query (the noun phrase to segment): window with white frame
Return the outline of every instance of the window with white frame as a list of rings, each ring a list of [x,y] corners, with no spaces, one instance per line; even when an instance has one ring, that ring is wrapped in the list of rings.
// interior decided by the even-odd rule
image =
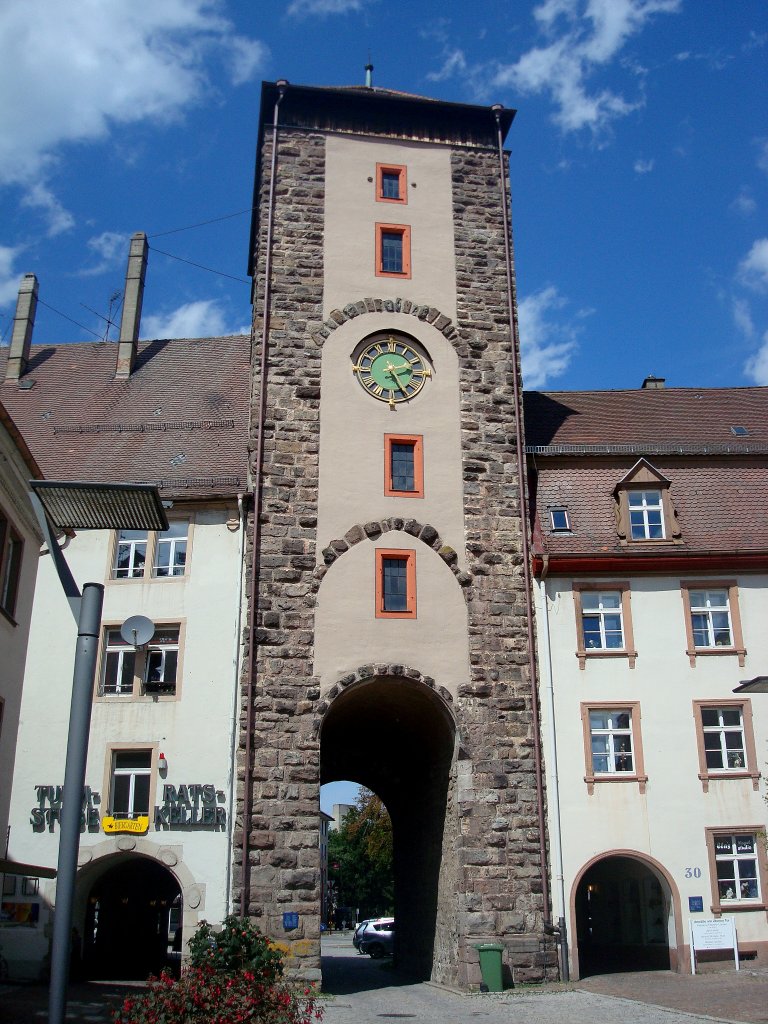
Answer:
[[[111,575],[115,580],[143,578],[147,575],[148,566],[151,566],[151,575],[156,578],[180,577],[185,574],[189,539],[189,520],[170,520],[168,530],[161,532],[138,530],[119,530],[116,537],[115,552]]]
[[[168,530],[157,534],[155,548],[153,570],[153,575],[157,577],[180,576],[184,575],[186,560],[188,529],[188,522],[181,520],[170,521]]]
[[[663,540],[665,536],[664,529],[664,512],[662,500],[662,494],[660,490],[636,490],[632,489],[627,492],[627,499],[629,514],[630,535],[632,540]]]
[[[727,588],[698,590],[688,589],[694,646],[698,648],[729,647],[733,646],[729,600]]]
[[[162,693],[175,694],[179,652],[179,626],[158,626],[146,653],[144,679],[144,685],[146,693]]]
[[[591,744],[592,768],[594,774],[634,773],[632,730],[632,712],[628,709],[590,709],[589,714],[589,721]]]
[[[554,532],[570,532],[571,528],[568,510],[564,507],[549,507],[550,528]]]
[[[718,896],[720,901],[760,900],[760,882],[758,868],[758,836],[750,833],[714,834],[714,846],[717,880]]]
[[[136,649],[124,641],[118,628],[108,628],[105,632],[105,644],[102,671],[101,694],[106,695],[132,694],[134,689]]]
[[[707,771],[744,771],[747,764],[742,706],[719,706],[711,707],[701,706],[701,718]]]
[[[113,750],[112,763],[110,801],[110,813],[117,818],[132,818],[149,813],[152,758],[152,749]]]
[[[624,648],[624,639],[622,621],[622,596],[620,591],[598,591],[584,590],[581,595],[583,645],[585,650],[620,649]]]
[[[148,645],[137,648],[125,642],[117,625],[104,627],[102,667],[99,696],[105,697],[172,696],[176,695],[179,673],[181,637],[181,627],[179,623],[166,624],[156,624],[155,632]]]

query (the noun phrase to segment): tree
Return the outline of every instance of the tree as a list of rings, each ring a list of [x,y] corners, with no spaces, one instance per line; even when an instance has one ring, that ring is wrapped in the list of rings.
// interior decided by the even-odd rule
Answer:
[[[340,828],[329,833],[328,849],[329,877],[334,887],[336,907],[360,911],[360,919],[391,914],[394,909],[394,890],[392,866],[392,829],[390,817],[382,801],[372,791],[361,789],[355,808],[346,814]],[[340,909],[336,913],[345,916]]]

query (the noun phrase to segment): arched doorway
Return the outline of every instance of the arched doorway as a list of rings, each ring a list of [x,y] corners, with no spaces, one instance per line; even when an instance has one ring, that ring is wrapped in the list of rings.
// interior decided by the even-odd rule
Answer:
[[[321,737],[321,782],[326,783],[341,779],[352,779],[376,793],[386,806],[392,820],[396,932],[395,963],[421,979],[431,977],[434,951],[440,935],[455,933],[447,918],[455,913],[456,893],[454,881],[441,872],[456,729],[449,707],[428,685],[409,678],[382,676],[351,685],[334,700],[323,721]]]
[[[87,896],[83,941],[83,967],[86,978],[118,980],[144,980],[150,973],[159,974],[162,969],[170,967],[169,946],[173,944],[172,927],[180,927],[181,890],[175,877],[166,867],[154,860],[136,855],[118,858],[94,881]]]
[[[576,928],[579,976],[618,972],[669,969],[673,966],[670,954],[670,937],[674,941],[674,902],[669,884],[663,874],[641,858],[625,855],[612,855],[600,859],[589,866],[578,883],[575,898]]]

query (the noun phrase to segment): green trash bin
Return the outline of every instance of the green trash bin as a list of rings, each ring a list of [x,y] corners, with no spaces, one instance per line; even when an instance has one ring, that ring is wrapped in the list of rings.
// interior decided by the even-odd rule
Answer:
[[[481,973],[483,982],[489,992],[503,992],[502,969],[502,954],[505,947],[499,943],[483,943],[474,946],[479,955]]]

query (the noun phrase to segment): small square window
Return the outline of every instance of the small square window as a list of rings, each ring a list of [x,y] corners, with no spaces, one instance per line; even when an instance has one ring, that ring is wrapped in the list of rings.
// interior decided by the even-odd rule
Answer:
[[[707,701],[694,701],[693,705],[699,760],[699,778],[704,792],[708,792],[711,780],[728,780],[751,779],[753,789],[758,790],[760,774],[758,769],[752,718],[751,702],[747,699],[739,700],[720,699]]]
[[[403,204],[407,204],[407,184],[406,167],[402,165],[379,164],[377,166],[376,189],[376,197],[377,201]]]
[[[415,551],[398,549],[376,549],[376,616],[382,618],[416,618],[416,590]]]
[[[413,497],[424,497],[423,468],[423,438],[419,435],[406,436],[387,434],[385,438],[385,473],[384,492],[386,496]]]
[[[402,225],[376,224],[376,275],[406,278],[411,278],[410,227]]]
[[[645,792],[647,777],[644,773],[643,757],[640,733],[640,706],[636,701],[624,705],[594,704],[582,704],[581,709],[584,736],[586,773],[585,778],[589,794],[593,793],[595,784],[606,782],[634,781],[638,783],[640,792]]]
[[[188,519],[170,520],[168,530],[161,532],[138,530],[121,530],[117,532],[111,576],[115,580],[144,578],[147,573],[147,566],[151,566],[151,575],[155,578],[181,577],[185,574],[186,568],[190,523]]]
[[[571,530],[568,509],[561,507],[549,509],[550,525],[553,532],[566,532]]]
[[[587,660],[617,657],[627,657],[629,669],[635,668],[637,653],[634,646],[631,611],[631,591],[627,581],[598,583],[573,583],[573,592],[576,620],[577,656],[580,668],[585,669]]]
[[[712,833],[712,846],[714,853],[717,894],[717,899],[721,906],[735,902],[751,902],[757,904],[761,899],[761,882],[759,866],[759,836],[750,832]]]
[[[688,654],[691,667],[695,667],[697,658],[701,656],[737,656],[739,667],[744,667],[746,651],[743,641],[738,599],[738,588],[735,581],[681,581],[681,593],[683,601]]]

